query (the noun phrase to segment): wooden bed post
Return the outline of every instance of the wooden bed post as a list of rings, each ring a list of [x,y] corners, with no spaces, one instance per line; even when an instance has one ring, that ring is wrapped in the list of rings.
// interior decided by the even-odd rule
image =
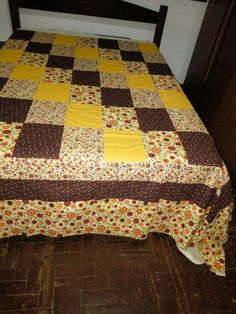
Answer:
[[[47,11],[78,14],[93,16],[140,22],[156,24],[154,39],[154,44],[155,42],[159,48],[164,27],[168,7],[163,5],[160,6],[159,12],[144,8],[134,4],[119,0],[59,0],[55,1],[37,0],[8,0],[9,4],[11,18],[13,31],[21,27],[20,22],[19,7],[24,8]]]
[[[13,33],[18,27],[19,29],[21,25],[20,24],[19,8],[18,5],[17,0],[9,0],[9,5],[11,18]]]
[[[160,8],[158,22],[157,21],[154,37],[153,42],[159,47],[160,47],[160,43],[161,41],[162,35],[164,28],[166,16],[167,14],[168,8],[167,6],[161,5]]]

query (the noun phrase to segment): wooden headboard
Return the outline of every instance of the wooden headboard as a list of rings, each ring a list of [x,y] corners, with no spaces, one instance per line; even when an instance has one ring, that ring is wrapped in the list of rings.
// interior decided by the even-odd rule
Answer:
[[[119,0],[9,0],[9,6],[13,31],[21,27],[20,22],[19,8],[26,8],[38,10],[68,13],[109,18],[116,19],[156,24],[156,27],[153,42],[160,46],[161,39],[164,27],[168,7],[161,5],[159,12],[154,11],[146,8]]]

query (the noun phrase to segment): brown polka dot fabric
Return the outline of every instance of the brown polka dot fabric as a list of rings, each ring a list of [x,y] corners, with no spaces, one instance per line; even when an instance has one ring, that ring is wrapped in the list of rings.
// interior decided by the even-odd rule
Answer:
[[[60,56],[56,56],[50,55],[47,62],[47,67],[51,67],[67,69],[73,69],[74,59],[71,57]]]
[[[144,59],[141,53],[142,52],[136,51],[122,51],[121,49],[121,52],[122,60],[127,61],[133,61],[140,62],[144,62]]]
[[[82,85],[93,86],[100,86],[100,79],[99,72],[93,71],[75,71],[74,69],[72,77],[72,84]]]
[[[25,122],[26,117],[31,106],[32,102],[32,100],[28,100],[16,99],[12,98],[0,97],[0,121],[9,123],[16,122],[21,122],[19,123]]]
[[[59,158],[61,142],[63,131],[63,126],[44,124],[24,124],[17,142],[15,147],[13,156],[19,158],[38,158],[55,159]]]
[[[193,165],[198,165],[215,166],[222,167],[222,160],[218,152],[212,139],[209,135],[205,133],[195,132],[178,132],[179,136],[187,154],[189,163]]]
[[[145,132],[152,131],[175,131],[175,129],[171,120],[166,110],[167,109],[154,109],[140,108],[136,108],[136,111],[138,118],[140,129]]]
[[[0,200],[6,198],[22,199],[23,200],[33,199],[45,201],[74,201],[79,200],[83,201],[92,199],[99,200],[113,198],[142,200],[149,202],[155,202],[160,199],[172,201],[190,200],[191,202],[196,204],[201,208],[207,208],[210,202],[214,203],[214,210],[207,216],[210,223],[219,211],[221,206],[226,206],[231,199],[231,185],[227,183],[224,187],[221,196],[217,197],[216,189],[209,188],[202,184],[191,185],[187,184],[167,183],[162,184],[153,182],[145,182],[128,181],[124,182],[108,181],[66,181],[28,180],[0,180],[1,187],[0,194]]]
[[[0,92],[6,83],[8,79],[6,78],[4,78],[0,77]]]
[[[107,39],[100,38],[99,40],[98,38],[98,46],[99,48],[108,49],[119,49],[118,43],[117,40]]]
[[[33,35],[34,35],[35,32],[34,31],[24,30],[16,30],[10,37],[10,39],[19,39],[27,41],[31,40]]]
[[[51,44],[41,43],[30,42],[25,50],[26,52],[30,52],[42,54],[49,54],[52,47],[52,45]]]
[[[129,89],[113,88],[101,88],[102,104],[102,105],[107,106],[129,107],[131,107],[133,106],[133,104],[131,96],[130,91]]]
[[[214,199],[212,203],[213,203],[212,209],[209,213],[207,217],[207,221],[210,223],[213,222],[213,221],[218,213],[219,213],[221,209],[226,207],[232,200],[233,189],[231,183],[229,182],[223,186],[220,195],[215,195]]]
[[[147,63],[147,66],[150,74],[155,75],[171,75],[169,76],[173,75],[172,72],[167,64],[155,63]]]

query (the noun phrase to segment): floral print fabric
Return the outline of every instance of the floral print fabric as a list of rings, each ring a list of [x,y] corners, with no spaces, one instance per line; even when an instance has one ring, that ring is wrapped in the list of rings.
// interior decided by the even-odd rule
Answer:
[[[54,237],[59,237],[90,233],[124,236],[139,239],[145,239],[149,232],[159,232],[171,235],[179,246],[183,248],[196,246],[204,257],[206,262],[212,271],[223,273],[225,272],[225,266],[224,262],[225,258],[222,244],[227,240],[227,230],[226,225],[229,221],[232,208],[230,206],[225,208],[219,213],[213,223],[209,224],[206,220],[207,211],[187,201],[175,202],[160,199],[158,203],[140,201],[124,199],[106,199],[101,201],[96,200],[72,202],[56,202],[9,200],[2,203],[0,221],[1,230],[0,237],[24,234],[30,236],[38,234],[42,234]]]

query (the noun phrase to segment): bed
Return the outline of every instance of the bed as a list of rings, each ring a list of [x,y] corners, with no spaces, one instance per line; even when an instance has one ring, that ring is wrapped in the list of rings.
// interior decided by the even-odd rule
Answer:
[[[41,234],[53,237],[61,237],[88,233],[124,236],[144,240],[150,232],[165,233],[174,238],[179,249],[195,263],[205,262],[214,273],[225,275],[225,259],[223,245],[227,239],[227,231],[232,212],[232,194],[228,172],[211,138],[158,49],[163,31],[167,7],[161,6],[160,11],[156,12],[120,1],[60,1],[56,3],[43,1],[9,0],[14,32],[0,52],[0,81],[1,85],[0,100],[0,237]],[[113,39],[24,30],[20,28],[19,7],[62,12],[77,13],[157,23],[153,43],[120,39]]]

